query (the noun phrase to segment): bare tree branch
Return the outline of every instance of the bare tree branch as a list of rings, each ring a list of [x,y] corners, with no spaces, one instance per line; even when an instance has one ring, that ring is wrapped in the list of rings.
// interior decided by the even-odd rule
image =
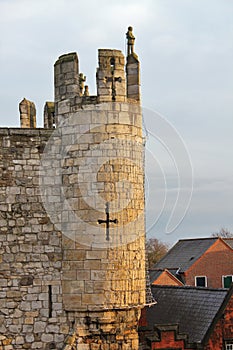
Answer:
[[[225,228],[222,227],[218,232],[212,233],[211,237],[215,237],[228,238],[233,238],[233,234],[232,231],[231,233],[229,229]]]
[[[151,238],[146,241],[146,248],[149,265],[149,268],[152,268],[155,263],[156,263],[168,252],[169,248],[168,244],[161,241],[155,238]]]

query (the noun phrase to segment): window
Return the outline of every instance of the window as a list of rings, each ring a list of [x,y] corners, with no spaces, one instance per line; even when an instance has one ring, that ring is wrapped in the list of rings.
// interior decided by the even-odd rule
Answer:
[[[223,283],[222,281],[223,288],[230,288],[233,281],[233,276],[231,275],[226,275],[228,276],[223,276]]]
[[[205,276],[196,276],[195,279],[195,286],[198,287],[207,287],[207,277]]]
[[[228,350],[233,350],[233,342],[227,342],[225,345],[225,349]]]

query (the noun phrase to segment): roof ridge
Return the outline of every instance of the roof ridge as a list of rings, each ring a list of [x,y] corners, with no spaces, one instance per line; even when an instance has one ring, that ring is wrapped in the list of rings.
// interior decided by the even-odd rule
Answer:
[[[199,290],[208,291],[215,291],[224,292],[228,293],[229,289],[225,288],[215,288],[203,287],[199,287],[184,285],[180,286],[172,285],[153,285],[152,283],[152,287],[155,288],[161,288],[166,289],[164,288],[173,289],[189,289],[196,290],[201,291]]]
[[[185,241],[200,240],[216,240],[220,238],[221,237],[203,237],[199,238],[187,238],[181,239],[177,242],[181,241]]]

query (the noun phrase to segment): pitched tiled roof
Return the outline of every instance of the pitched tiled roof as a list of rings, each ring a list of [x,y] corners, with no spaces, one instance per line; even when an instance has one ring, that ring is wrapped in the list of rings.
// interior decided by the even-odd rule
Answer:
[[[149,270],[150,282],[152,283],[157,280],[164,271],[166,271],[174,276],[172,277],[175,278],[183,284],[184,284],[184,282],[182,278],[182,275],[180,275],[175,272],[177,272],[176,268],[175,270],[169,269],[171,270],[165,269],[156,269],[152,270]]]
[[[224,289],[214,289],[202,288],[170,286],[152,286],[152,292],[157,304],[146,309],[146,316],[149,328],[154,330],[154,325],[166,325],[179,324],[179,333],[188,335],[189,343],[202,343],[214,319],[223,306],[225,307],[224,303],[226,300],[232,293],[232,289],[228,290]]]
[[[153,268],[158,269],[169,269],[171,272],[171,269],[180,269],[180,272],[186,271],[194,262],[200,258],[209,247],[215,243],[219,239],[216,237],[212,237],[214,238],[192,239],[179,240],[168,252],[158,263],[153,266]]]

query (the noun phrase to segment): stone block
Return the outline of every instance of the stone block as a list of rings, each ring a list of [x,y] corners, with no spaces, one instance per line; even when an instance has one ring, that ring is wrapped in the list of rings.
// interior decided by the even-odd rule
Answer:
[[[30,311],[31,309],[31,302],[22,301],[20,305],[20,309],[23,311]]]
[[[1,278],[0,281],[0,287],[6,287],[7,285],[7,279]],[[1,265],[1,270],[2,268],[2,263]]]
[[[65,324],[61,324],[60,329],[60,333],[64,334],[65,335],[69,333],[69,326]]]
[[[69,113],[70,111],[70,101],[68,100],[63,100],[65,101],[58,102],[58,113],[61,114]]]
[[[6,294],[7,294],[7,298],[15,298],[13,299],[21,300],[22,296],[20,291],[8,290]]]
[[[92,281],[85,281],[85,293],[93,293],[94,291],[94,282]]]
[[[90,348],[89,344],[80,344],[78,345],[80,350],[90,350]]]
[[[4,350],[13,350],[13,346],[11,345],[5,345],[4,348]]]
[[[84,260],[86,255],[86,254],[85,250],[65,250],[64,255],[64,260],[68,260],[73,261],[71,260],[77,261]]]
[[[97,293],[89,294],[83,293],[82,296],[82,303],[83,305],[87,305],[91,307],[91,306],[94,307],[98,305],[104,305],[106,301],[104,295],[99,293],[98,295]]]
[[[90,270],[77,270],[76,273],[76,279],[79,280],[87,281],[90,280]]]
[[[82,261],[63,261],[62,266],[63,271],[68,270],[83,270],[84,266],[84,260]]]
[[[107,257],[107,250],[88,250],[86,254],[86,259],[90,260],[95,259],[93,260],[100,259],[106,259]]]
[[[20,251],[25,253],[32,252],[32,245],[30,244],[21,244],[20,247]]]
[[[62,279],[65,280],[75,280],[76,278],[76,271],[74,270],[72,271],[64,271],[62,275]]]
[[[24,344],[25,342],[24,337],[22,336],[16,336],[15,340],[15,344],[20,345]]]
[[[101,267],[101,260],[94,259],[92,260],[88,260],[84,261],[84,268],[85,270],[92,269],[100,269]]]
[[[26,317],[31,317],[35,318],[38,317],[39,313],[38,309],[37,311],[30,311],[25,313]]]
[[[59,311],[57,310],[62,310],[63,306],[63,304],[61,303],[54,302],[53,305],[53,310]]]
[[[78,294],[83,292],[84,290],[84,281],[78,281],[74,280],[72,281],[63,281],[62,283],[62,287],[63,293],[68,294]]]
[[[31,344],[31,348],[34,349],[42,349],[43,347],[43,343],[41,342],[36,341],[38,342],[33,342],[33,344]]]
[[[72,294],[74,295],[67,294],[63,294],[63,299],[65,310],[73,311],[78,310],[81,306],[82,305],[81,301],[81,294]]]
[[[45,331],[46,323],[47,322],[38,321],[34,323],[34,333],[43,333]]]
[[[54,339],[54,335],[50,334],[42,334],[41,338],[42,342],[48,343],[53,341]]]
[[[98,270],[91,270],[91,280],[96,281],[104,281],[106,278],[106,271]]]
[[[46,329],[46,333],[59,333],[59,326],[54,324],[51,324],[47,326]]]
[[[31,309],[34,310],[40,309],[42,306],[42,302],[40,301],[32,301],[31,305]]]
[[[52,293],[53,295],[58,294],[60,294],[60,288],[61,290],[60,283],[59,281],[59,285],[52,285]]]
[[[24,321],[24,322],[26,325],[30,325],[34,324],[34,318],[32,317],[26,317]]]
[[[40,293],[39,296],[37,294],[37,298],[42,301],[47,300],[48,300],[48,293]]]
[[[9,326],[9,330],[11,333],[15,333],[19,334],[21,330],[22,326],[20,325],[11,325]]]
[[[31,343],[34,341],[34,335],[32,334],[27,334],[25,338],[26,340],[26,342]]]
[[[55,333],[54,338],[56,344],[59,343],[63,343],[65,338],[66,337],[62,334],[56,334]]]

